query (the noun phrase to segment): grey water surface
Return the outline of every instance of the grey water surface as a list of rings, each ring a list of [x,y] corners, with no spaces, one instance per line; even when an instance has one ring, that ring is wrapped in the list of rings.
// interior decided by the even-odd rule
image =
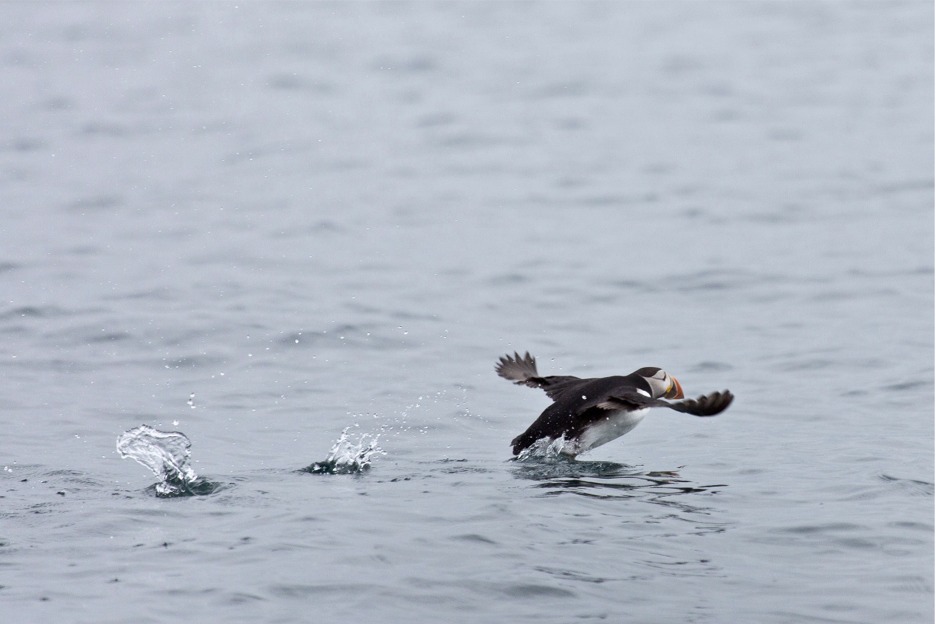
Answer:
[[[0,620],[25,623],[326,622],[932,623],[933,617],[933,171],[933,2],[204,2],[5,2],[0,11]],[[533,352],[544,374],[607,375],[658,365],[677,377],[689,396],[729,388],[738,398],[715,419],[654,412],[634,431],[571,462],[511,461],[509,444],[549,403],[543,393],[497,379],[493,363],[513,350]],[[117,437],[143,424],[190,440],[190,468],[212,485],[199,496],[157,497],[154,473],[117,453]],[[312,474],[342,439],[378,440],[369,470],[351,474]]]

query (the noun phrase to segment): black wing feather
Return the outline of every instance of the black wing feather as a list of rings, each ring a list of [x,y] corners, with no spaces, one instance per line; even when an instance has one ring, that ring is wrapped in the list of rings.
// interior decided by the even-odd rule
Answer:
[[[707,395],[702,395],[695,399],[686,399],[678,401],[669,401],[661,399],[652,399],[637,393],[625,393],[619,396],[609,397],[600,407],[607,409],[614,409],[631,408],[635,405],[642,407],[664,407],[696,416],[705,417],[717,415],[729,407],[735,397],[730,391],[726,390],[721,392],[713,392]]]
[[[497,374],[503,378],[520,385],[525,385],[529,387],[543,389],[549,397],[555,400],[562,392],[575,382],[580,381],[580,378],[572,376],[540,376],[537,370],[535,358],[527,351],[523,357],[516,352],[512,356],[508,354],[501,357],[495,367]]]

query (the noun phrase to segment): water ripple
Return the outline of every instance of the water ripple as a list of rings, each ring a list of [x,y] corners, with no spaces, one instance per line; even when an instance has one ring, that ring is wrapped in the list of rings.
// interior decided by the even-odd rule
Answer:
[[[666,505],[673,504],[681,511],[700,512],[700,508],[663,500],[663,497],[686,494],[714,493],[727,486],[723,484],[699,485],[680,477],[678,471],[650,471],[611,462],[583,462],[574,460],[557,459],[532,462],[516,462],[515,477],[537,481],[535,487],[547,490],[546,496],[573,494],[598,499],[616,499],[652,495],[656,501]]]
[[[934,483],[921,480],[895,477],[882,473],[877,476],[881,481],[885,482],[911,494],[929,497],[933,497],[934,493]]]

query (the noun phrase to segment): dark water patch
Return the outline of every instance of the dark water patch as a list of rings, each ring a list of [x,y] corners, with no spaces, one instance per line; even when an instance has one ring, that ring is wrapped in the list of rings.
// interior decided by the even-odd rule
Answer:
[[[109,331],[103,330],[99,333],[94,333],[86,337],[87,343],[110,343],[123,341],[131,339],[133,336],[129,332],[123,331]]]
[[[759,272],[740,269],[709,269],[686,273],[677,273],[653,280],[615,279],[603,282],[606,287],[643,294],[668,293],[680,293],[686,295],[697,295],[701,293],[724,294],[728,291],[740,290],[746,292],[751,299],[758,302],[773,301],[786,297],[781,286],[789,286],[791,290],[798,286],[789,278],[780,274]]]
[[[0,151],[11,151],[18,152],[22,154],[47,149],[48,145],[47,141],[34,137],[19,137],[8,142],[0,143]]]
[[[932,379],[917,379],[919,380],[914,380],[887,385],[882,387],[881,389],[887,392],[893,392],[898,393],[917,389],[932,388]]]
[[[540,99],[573,98],[579,97],[588,93],[591,89],[591,83],[584,80],[568,80],[555,82],[531,89],[528,95],[533,99],[540,100]]]
[[[94,479],[82,472],[70,469],[56,469],[44,473],[43,484],[49,480],[59,480],[86,485],[97,483]]]
[[[110,122],[96,121],[85,123],[80,129],[80,133],[87,137],[96,137],[119,138],[128,135],[131,131],[126,125]]]
[[[534,570],[548,574],[559,579],[587,583],[600,584],[605,582],[610,579],[581,572],[566,569],[543,566],[535,566]]]
[[[62,112],[74,109],[75,107],[75,100],[65,96],[52,96],[38,103],[37,108],[51,112]]]
[[[450,125],[458,121],[458,117],[452,113],[446,112],[439,112],[435,111],[433,112],[419,115],[416,119],[416,128],[428,128],[446,126]]]
[[[341,596],[355,596],[366,595],[373,590],[373,585],[362,583],[318,583],[314,584],[280,584],[269,587],[269,592],[276,597],[289,598],[305,598],[333,594]]]
[[[197,476],[194,480],[172,479],[168,479],[161,483],[152,484],[143,491],[158,498],[175,498],[195,496],[204,496],[216,493],[228,488],[228,484],[216,482]]]
[[[449,475],[468,474],[488,474],[492,472],[490,469],[476,466],[444,466],[439,471],[440,473]]]
[[[28,359],[19,357],[14,360],[8,360],[0,361],[0,366],[32,371],[63,373],[74,373],[85,372],[93,368],[84,360],[80,360],[58,358],[48,359]]]
[[[130,301],[137,300],[159,302],[173,301],[175,296],[171,288],[156,288],[140,290],[133,288],[128,288],[118,293],[114,294],[107,293],[100,296],[103,301]]]
[[[439,320],[439,316],[433,313],[417,312],[411,309],[398,308],[394,308],[387,311],[387,316],[394,321],[412,323],[427,321],[428,322],[434,322]],[[405,330],[403,326],[397,326],[397,329],[404,333]]]
[[[934,483],[922,480],[911,479],[895,477],[882,473],[877,477],[885,483],[914,495],[933,497],[934,493]]]
[[[319,220],[312,222],[297,230],[285,230],[273,236],[277,238],[303,238],[310,234],[319,235],[347,233],[349,229],[339,221],[332,219],[324,218]]]
[[[732,365],[724,362],[710,361],[702,361],[689,368],[689,371],[694,373],[705,372],[724,372],[733,370],[735,367]]]
[[[847,522],[828,522],[820,524],[803,524],[778,528],[771,531],[778,543],[788,544],[791,539],[802,540],[807,543],[813,544],[824,552],[830,552],[834,550],[858,550],[869,551],[881,549],[880,536],[869,534],[869,527]]]
[[[266,78],[266,83],[269,88],[276,90],[301,92],[312,95],[323,95],[332,94],[337,89],[334,83],[301,75],[295,72],[287,73],[282,72],[273,74]]]
[[[83,213],[88,211],[109,210],[117,207],[124,203],[123,197],[108,194],[78,199],[68,204],[67,209],[76,212]]]
[[[266,598],[260,595],[241,592],[232,592],[227,598],[228,603],[232,605],[242,605],[252,603],[266,602]]]
[[[810,535],[832,533],[839,534],[839,533],[859,531],[864,527],[852,523],[834,522],[833,523],[817,524],[807,524],[781,528],[777,531],[788,533],[802,535]]]
[[[521,273],[511,272],[509,273],[501,273],[493,276],[487,280],[487,283],[492,286],[519,286],[531,282],[532,280],[531,276]]]
[[[561,598],[565,599],[574,598],[578,595],[573,591],[553,586],[533,583],[518,583],[499,586],[494,590],[510,598]]]
[[[844,276],[850,281],[856,284],[854,296],[868,292],[870,288],[866,285],[857,286],[859,282],[866,284],[872,283],[879,284],[883,282],[890,286],[894,284],[902,284],[902,279],[925,276],[932,278],[935,268],[929,264],[920,264],[907,268],[889,269],[851,268],[844,272]],[[887,288],[886,292],[904,292],[896,288]],[[877,291],[885,291],[882,287]]]
[[[871,393],[866,390],[858,389],[853,389],[840,392],[840,397],[856,398],[869,396]]]
[[[791,361],[781,362],[773,366],[774,369],[784,372],[792,372],[813,371],[835,369],[838,365],[837,360],[819,357],[804,357],[795,359]]]
[[[388,72],[393,73],[422,74],[436,71],[439,68],[437,62],[430,56],[418,54],[398,56],[381,55],[371,63],[371,69],[383,74]]]
[[[0,320],[17,318],[36,319],[45,319],[59,317],[66,315],[67,311],[56,306],[19,306],[0,312]]]
[[[855,288],[845,289],[826,289],[805,298],[809,301],[820,303],[839,302],[848,302],[853,301],[859,296],[864,299],[886,298],[898,296],[902,293],[898,288],[892,287],[883,287],[881,288],[865,288],[859,289]]]
[[[769,274],[743,270],[705,270],[695,272],[675,275],[662,281],[663,283],[677,291],[688,293],[703,291],[714,292],[745,288],[762,287],[768,283],[773,289],[777,284],[788,282],[787,278],[778,274]]]
[[[933,178],[920,178],[918,179],[909,179],[876,185],[872,185],[870,190],[873,195],[882,196],[887,196],[905,193],[921,193],[932,194],[934,183]]]
[[[659,291],[663,286],[654,282],[636,280],[632,279],[618,279],[610,282],[606,285],[613,289],[629,291],[636,293],[651,293]]]
[[[589,125],[588,120],[584,117],[575,115],[558,118],[553,122],[555,127],[561,130],[568,131],[578,131],[588,127]],[[582,186],[581,184],[578,188]]]
[[[461,131],[457,132],[449,132],[440,136],[431,142],[434,148],[451,149],[457,148],[467,150],[478,150],[487,148],[514,147],[524,144],[525,140],[518,135],[513,137],[503,134],[481,131]]]
[[[90,244],[79,244],[68,247],[64,250],[64,255],[72,255],[82,257],[98,256],[104,250],[101,246]]]
[[[84,320],[90,312],[82,310],[67,313],[71,317],[58,324],[49,324],[49,329],[44,337],[58,346],[71,346],[82,347],[92,344],[115,342],[134,338],[132,334],[122,328],[122,323],[107,319],[100,319],[96,322]]]
[[[930,523],[925,523],[909,521],[896,521],[887,524],[890,527],[900,529],[907,529],[911,531],[917,531],[927,533],[932,533],[933,529],[933,525]]]
[[[485,536],[474,533],[470,534],[465,534],[453,536],[452,539],[476,544],[482,544],[498,546],[498,542]]]
[[[654,193],[647,193],[635,195],[613,194],[605,194],[585,195],[575,199],[575,203],[583,208],[593,208],[651,204],[660,200],[659,195]]]
[[[675,575],[681,578],[695,576],[704,578],[709,576],[718,570],[717,566],[707,559],[684,559],[672,557],[665,560],[643,560],[642,564],[648,567],[657,569],[668,575]]]
[[[225,358],[218,356],[200,355],[193,355],[174,358],[163,358],[161,362],[164,368],[171,369],[193,369],[206,368],[210,369],[215,367],[222,366],[228,362]]]

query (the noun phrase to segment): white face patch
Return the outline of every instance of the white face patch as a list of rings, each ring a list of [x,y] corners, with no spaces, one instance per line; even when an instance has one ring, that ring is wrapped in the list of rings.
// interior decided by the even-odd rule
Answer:
[[[651,398],[658,398],[664,395],[672,385],[669,376],[665,371],[659,370],[653,376],[645,378],[651,388]]]

